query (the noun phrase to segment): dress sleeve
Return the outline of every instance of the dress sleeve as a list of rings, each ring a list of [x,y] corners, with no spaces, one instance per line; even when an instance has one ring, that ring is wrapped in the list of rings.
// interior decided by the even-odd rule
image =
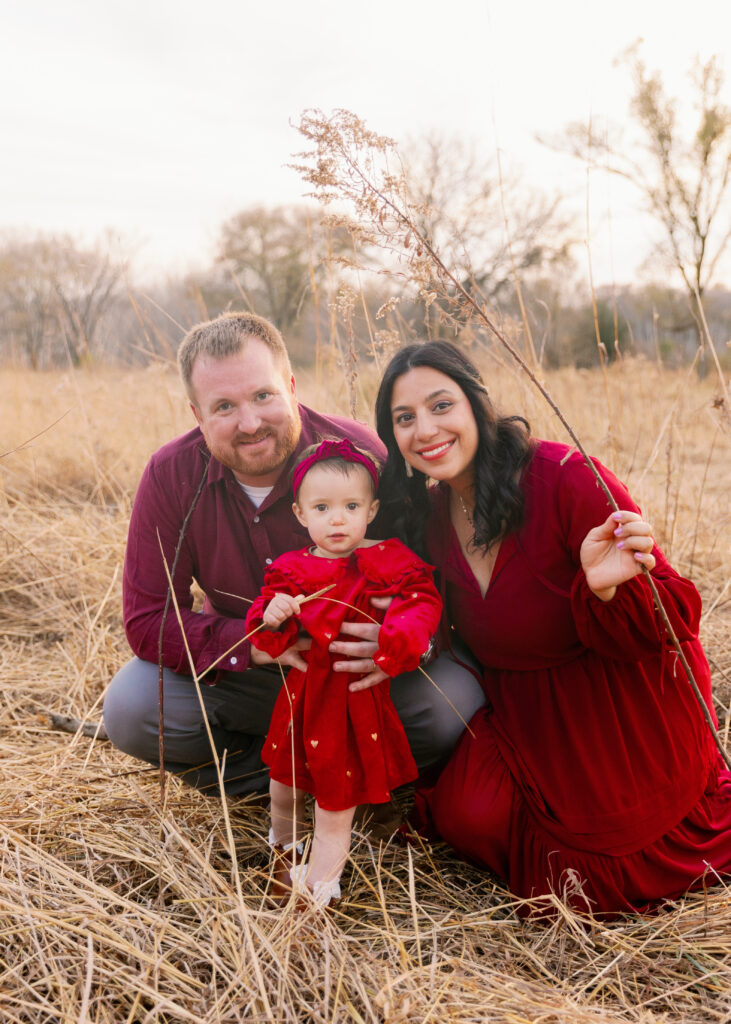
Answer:
[[[606,496],[581,458],[573,456],[562,469],[565,473],[559,492],[560,513],[564,522],[571,556],[578,569],[571,588],[571,607],[580,640],[587,647],[604,656],[623,661],[637,661],[672,647],[654,602],[648,582],[642,574],[619,585],[612,601],[602,602],[590,589],[580,565],[580,547],[588,532],[605,521],[611,509]],[[652,549],[657,563],[651,575],[678,639],[682,642],[697,639],[701,612],[700,596],[692,583],[675,572],[657,545]],[[596,466],[621,509],[641,513],[625,487],[610,470],[595,461]]]
[[[387,610],[379,632],[377,652],[373,661],[391,677],[417,669],[421,657],[438,628],[441,616],[442,601],[431,577],[431,570],[422,562],[415,565],[392,582],[391,586],[379,593],[393,593],[393,599]]]
[[[265,576],[265,581],[260,596],[255,600],[246,617],[246,630],[247,634],[263,625],[263,613],[267,605],[277,593],[285,593],[295,597],[302,592],[302,587],[279,568],[275,562]],[[263,628],[249,637],[249,642],[258,649],[276,658],[296,642],[299,632],[299,624],[296,617],[292,617],[277,630]]]

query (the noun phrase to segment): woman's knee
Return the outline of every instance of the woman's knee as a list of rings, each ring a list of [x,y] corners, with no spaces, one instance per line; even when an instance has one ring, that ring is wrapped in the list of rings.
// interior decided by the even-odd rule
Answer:
[[[476,715],[473,721],[475,737],[465,736],[435,786],[431,796],[432,814],[436,828],[442,837],[459,851],[477,862],[485,864],[505,877],[508,870],[510,841],[517,791],[511,775],[485,723],[485,716]]]
[[[431,811],[435,827],[443,840],[457,849],[464,849],[465,841],[482,830],[480,816],[475,802],[471,798],[471,794],[462,790],[450,791],[437,783],[431,797]]]

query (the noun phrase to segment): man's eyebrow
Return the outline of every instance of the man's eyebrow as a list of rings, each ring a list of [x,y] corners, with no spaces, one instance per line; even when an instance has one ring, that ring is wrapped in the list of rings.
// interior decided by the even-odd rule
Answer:
[[[432,400],[441,394],[445,393],[449,395],[449,390],[446,388],[440,388],[425,397],[424,402],[428,402]],[[392,413],[410,408],[408,406],[402,405],[400,406],[395,406],[391,409]]]
[[[249,397],[262,392],[274,392],[280,386],[273,380],[268,380],[257,384],[247,385],[247,393],[245,397]],[[211,401],[217,401],[224,400],[231,401],[234,393],[232,389],[223,389],[215,394]]]

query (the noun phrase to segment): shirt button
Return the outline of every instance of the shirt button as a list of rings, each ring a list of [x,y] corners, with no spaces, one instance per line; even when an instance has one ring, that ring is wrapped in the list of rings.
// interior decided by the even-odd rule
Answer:
[[[260,521],[260,517],[261,516],[258,515],[254,516],[253,521],[255,523],[259,523]]]
[[[230,659],[230,664],[232,665],[236,665],[238,660],[236,656],[232,656]]]
[[[266,558],[265,560],[265,564],[270,565],[272,564],[272,559],[270,558]]]

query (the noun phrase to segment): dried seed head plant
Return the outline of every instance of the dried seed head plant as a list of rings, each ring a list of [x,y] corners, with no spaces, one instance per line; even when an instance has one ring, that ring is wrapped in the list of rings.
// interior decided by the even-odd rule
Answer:
[[[349,411],[352,418],[357,419],[357,394],[356,390],[358,358],[355,347],[355,337],[353,325],[353,316],[358,294],[349,284],[343,283],[338,290],[335,302],[335,308],[345,325],[348,343],[342,365],[349,397]]]
[[[453,326],[477,323],[495,338],[533,383],[560,421],[574,446],[581,454],[613,510],[619,510],[616,502],[564,414],[534,370],[496,324],[479,293],[469,289],[445,263],[436,247],[419,228],[419,216],[424,210],[411,200],[408,183],[401,167],[394,140],[371,131],[356,114],[339,108],[328,116],[316,108],[303,111],[297,129],[311,148],[298,153],[292,166],[312,189],[310,195],[327,208],[337,205],[338,211],[332,215],[333,221],[345,226],[354,239],[397,257],[396,276],[416,286],[427,309],[438,300],[442,319]],[[661,618],[719,752],[730,769],[731,761],[665,609],[650,572],[643,565],[642,570]]]
[[[440,316],[445,323],[460,324],[471,309],[443,262],[434,259],[435,253],[418,225],[430,211],[426,205],[413,200],[394,140],[371,131],[354,113],[340,109],[328,117],[318,110],[304,111],[297,128],[312,148],[296,154],[293,166],[312,189],[310,195],[329,210],[329,223],[346,229],[362,251],[368,248],[386,255],[389,261],[380,267],[398,282],[400,290],[408,286],[416,291],[427,309],[438,299]],[[400,298],[394,295],[377,311],[379,319],[395,308]]]

